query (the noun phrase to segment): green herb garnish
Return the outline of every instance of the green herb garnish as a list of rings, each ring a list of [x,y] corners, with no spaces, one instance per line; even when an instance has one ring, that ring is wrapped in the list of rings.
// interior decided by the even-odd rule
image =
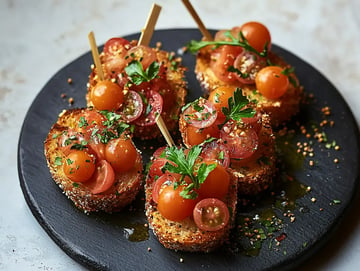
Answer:
[[[130,81],[136,85],[139,85],[144,82],[148,82],[155,78],[156,78],[157,74],[158,76],[160,65],[159,63],[155,61],[151,63],[149,67],[144,71],[141,62],[137,60],[132,60],[125,69],[126,74],[127,74]]]

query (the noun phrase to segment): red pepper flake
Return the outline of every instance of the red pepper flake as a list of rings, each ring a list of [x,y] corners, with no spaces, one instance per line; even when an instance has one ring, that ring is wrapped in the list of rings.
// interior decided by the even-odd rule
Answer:
[[[70,97],[68,100],[68,102],[71,106],[74,102],[74,98]]]
[[[284,240],[287,236],[285,233],[282,233],[281,235],[275,238],[278,242],[280,242]]]
[[[68,78],[67,80],[68,84],[72,84],[72,78]]]
[[[64,93],[62,93],[61,96],[62,99],[66,98],[66,94]]]

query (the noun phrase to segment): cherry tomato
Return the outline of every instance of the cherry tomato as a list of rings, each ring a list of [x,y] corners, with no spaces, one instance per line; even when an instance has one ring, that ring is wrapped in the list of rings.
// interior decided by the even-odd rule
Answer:
[[[62,152],[66,155],[68,155],[72,151],[71,147],[72,148],[74,144],[83,144],[81,143],[87,141],[87,139],[83,133],[78,132],[73,129],[69,129],[65,131],[61,133],[61,134],[58,138],[58,145]]]
[[[184,188],[184,186],[180,185],[175,190],[174,185],[170,185],[163,188],[163,189],[159,195],[158,199],[158,203],[157,207],[162,216],[170,220],[175,221],[180,221],[186,218],[191,215],[196,204],[196,200],[190,199],[185,199],[179,194]]]
[[[128,123],[134,121],[140,117],[143,111],[143,103],[140,95],[135,91],[130,90],[126,97],[125,102],[123,108],[122,115],[124,119],[124,121]]]
[[[153,186],[152,193],[152,198],[155,203],[159,203],[158,202],[159,195],[165,187],[173,184],[180,179],[180,175],[178,174],[166,173],[162,175],[156,180],[156,181]]]
[[[143,126],[147,126],[154,125],[156,121],[156,114],[161,114],[161,113],[163,109],[163,100],[161,96],[158,92],[151,90],[144,92],[143,95],[146,100],[144,104],[144,106],[142,114],[135,122],[136,125]]]
[[[130,43],[129,41],[123,38],[119,37],[115,37],[110,39],[104,44],[104,50],[103,48],[104,53],[113,55],[121,53],[122,49],[123,51],[126,45],[127,47]]]
[[[200,230],[209,231],[216,231],[224,228],[229,222],[230,215],[227,207],[225,203],[218,199],[214,198],[208,198],[202,200],[197,203],[193,211],[194,220],[196,224]]]
[[[85,183],[85,184],[90,190],[93,194],[97,194],[102,193],[106,191],[114,184],[115,180],[115,174],[113,169],[110,164],[110,163],[105,160],[102,160],[97,163],[95,172],[94,173],[90,180]]]
[[[216,123],[222,124],[225,120],[225,116],[222,112],[222,108],[224,107],[228,108],[228,99],[233,96],[234,92],[236,88],[232,87],[224,86],[220,86],[214,90],[210,93],[208,99],[214,106],[218,114]]]
[[[166,156],[165,151],[167,147],[165,146],[158,148],[153,154],[153,158],[156,159],[160,157],[164,157]]]
[[[230,120],[225,124],[220,132],[220,137],[223,141],[226,146],[229,150],[230,158],[241,159],[250,157],[258,148],[259,140],[258,136],[256,132],[252,127],[248,127],[244,125],[239,124],[234,121]]]
[[[176,102],[176,95],[174,91],[172,89],[169,83],[166,79],[158,78],[154,78],[150,83],[151,85],[151,89],[158,92],[162,97],[163,99],[163,111],[168,112],[172,110]]]
[[[149,47],[141,45],[139,45],[131,48],[127,53],[126,58],[127,58],[129,62],[133,60],[136,60],[141,62],[144,71],[145,70],[150,66],[150,64],[157,60],[156,52]]]
[[[101,160],[105,159],[105,147],[106,145],[100,142],[98,142],[90,141],[88,144],[88,149],[89,153],[92,153],[97,156],[95,157],[99,160]]]
[[[63,162],[63,170],[65,174],[71,181],[76,182],[84,182],[88,181],[95,171],[95,157],[82,150],[74,150],[65,157],[67,158]]]
[[[107,161],[109,162],[116,172],[125,172],[133,168],[137,158],[138,154],[136,149],[131,139],[120,138],[116,138],[109,141],[105,149],[105,156]]]
[[[241,73],[235,72],[235,75],[237,79],[240,83],[247,84],[254,84],[256,76],[256,75],[259,71],[261,69],[266,66],[266,62],[265,58],[262,58],[255,54],[255,53],[244,50],[236,57],[236,58],[233,65],[235,69],[237,69]]]
[[[202,157],[206,160],[215,160],[224,167],[228,168],[230,164],[230,157],[228,148],[222,143],[220,143],[216,141],[212,141],[212,142],[205,144],[201,153],[201,157]]]
[[[271,46],[271,36],[269,31],[267,27],[264,25],[258,22],[247,22],[240,27],[240,29],[243,34],[245,38],[252,47],[260,53],[264,50],[265,46],[267,46],[267,50],[270,50]],[[232,29],[236,32],[236,28]]]
[[[164,173],[162,170],[162,169],[166,163],[166,162],[170,162],[168,159],[164,158],[156,158],[152,163],[149,169],[149,175],[152,180],[157,176],[158,177],[162,176]]]
[[[257,111],[253,117],[249,117],[245,118],[246,117],[241,118],[241,121],[247,126],[251,126],[256,132],[258,134],[262,127],[262,116],[261,112]]]
[[[214,124],[210,126],[203,128],[198,128],[191,125],[186,126],[186,133],[187,141],[188,145],[192,146],[201,144],[202,143],[207,139],[212,138],[210,137],[219,138],[220,134],[220,131],[217,125]]]
[[[229,83],[236,82],[237,78],[236,73],[228,71],[229,67],[234,65],[234,62],[237,56],[243,51],[243,47],[237,46],[224,45],[219,47],[212,52],[211,57],[212,61],[210,63],[210,67],[216,76],[218,78],[222,81]]]
[[[289,80],[287,76],[282,73],[283,68],[276,66],[269,66],[264,68],[259,71],[256,77],[256,87],[259,92],[265,97],[269,99],[275,99],[279,98],[284,95],[287,90],[289,86]]]
[[[90,95],[90,99],[96,109],[101,110],[106,110],[111,111],[118,110],[122,104],[124,99],[124,95],[123,91],[118,84],[108,80],[104,80],[98,82],[91,90]]]
[[[199,99],[193,102],[184,110],[183,115],[184,120],[189,124],[197,128],[203,128],[208,127],[213,125],[217,117],[217,112],[213,104],[203,98],[199,98]]]
[[[215,161],[207,160],[208,161],[203,161],[207,164],[216,164],[216,168],[210,172],[206,179],[205,179],[204,183],[202,183],[199,190],[199,194],[200,194],[202,198],[216,198],[221,199],[228,193],[230,181],[230,176],[229,174],[223,166],[219,164]]]

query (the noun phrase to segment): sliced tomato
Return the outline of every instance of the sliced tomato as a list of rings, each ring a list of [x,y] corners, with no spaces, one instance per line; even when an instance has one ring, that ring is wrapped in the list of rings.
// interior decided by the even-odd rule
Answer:
[[[102,193],[108,190],[114,184],[115,180],[115,174],[113,169],[109,162],[105,160],[100,160],[96,165],[96,169],[90,180],[85,183],[85,184],[90,190],[93,194],[97,194]]]
[[[106,145],[100,142],[98,142],[90,141],[88,144],[88,148],[89,152],[94,154],[96,156],[97,160],[101,160],[105,159],[105,149]]]
[[[223,229],[229,222],[230,215],[228,208],[224,202],[218,199],[214,198],[207,198],[198,202],[193,210],[193,214],[194,220],[196,224],[200,230],[209,231],[217,231]]]
[[[150,64],[157,60],[156,52],[151,48],[147,46],[142,45],[138,45],[131,48],[127,53],[126,58],[127,58],[129,62],[133,60],[137,60],[138,62],[139,60],[142,65],[144,71],[145,70],[150,66]]]
[[[125,50],[125,46],[127,46],[131,43],[129,41],[123,38],[119,37],[116,37],[109,39],[104,45],[103,53],[108,54],[115,55],[121,53],[122,50]]]
[[[165,151],[167,147],[165,146],[158,148],[153,154],[153,158],[156,159],[160,157],[165,157],[166,155]]]
[[[183,198],[180,194],[185,187],[181,185],[175,189],[174,185],[170,185],[163,188],[158,198],[158,203],[157,207],[161,215],[167,219],[174,221],[180,221],[190,216],[192,213],[197,201],[192,199],[187,199]]]
[[[183,115],[184,120],[189,124],[197,128],[204,128],[213,125],[217,118],[217,112],[213,104],[207,100],[203,98],[200,98],[193,102],[184,110]]]
[[[256,75],[260,70],[261,69],[266,66],[266,59],[260,57],[256,54],[255,53],[244,50],[236,57],[236,58],[233,64],[233,67],[238,71],[234,73],[238,81],[244,84],[254,84]]]
[[[147,126],[154,125],[156,121],[156,114],[161,114],[163,107],[163,100],[161,96],[158,92],[152,90],[148,90],[150,91],[147,91],[142,94],[145,100],[142,114],[135,122],[136,125],[143,126]]]
[[[134,121],[140,117],[143,111],[143,104],[140,94],[135,91],[130,90],[126,97],[124,106],[123,107],[122,115],[125,122],[129,123]]]
[[[153,180],[154,178],[162,176],[164,173],[162,170],[162,169],[166,163],[166,162],[170,162],[168,159],[164,158],[156,158],[152,163],[149,169],[149,177]]]
[[[230,158],[239,159],[247,158],[251,156],[258,148],[259,140],[258,136],[256,132],[252,127],[248,127],[234,121],[230,120],[225,124],[220,132],[220,137],[228,149],[230,154]]]
[[[204,159],[209,160],[214,160],[216,161],[223,166],[223,167],[228,168],[230,164],[230,157],[228,148],[222,143],[217,142],[219,141],[213,141],[204,145],[201,155]]]
[[[181,175],[177,174],[170,173],[166,173],[162,175],[155,181],[155,182],[153,186],[152,193],[152,198],[155,203],[158,203],[159,194],[161,193],[164,187],[174,184],[175,182],[179,180]]]

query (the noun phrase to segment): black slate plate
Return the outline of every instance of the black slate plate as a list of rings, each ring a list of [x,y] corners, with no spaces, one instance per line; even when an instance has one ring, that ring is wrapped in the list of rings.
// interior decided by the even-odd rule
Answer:
[[[321,109],[325,106],[331,107],[331,115],[326,118],[335,122],[333,127],[327,126],[322,129],[326,134],[329,144],[335,141],[342,148],[338,151],[313,139],[314,157],[301,160],[301,166],[292,170],[291,174],[298,182],[311,187],[311,191],[302,196],[295,193],[296,203],[291,211],[297,219],[290,223],[290,218],[282,216],[284,211],[274,207],[274,201],[258,199],[255,206],[239,208],[240,214],[253,217],[265,208],[273,210],[283,221],[281,229],[263,243],[258,256],[254,257],[246,256],[242,253],[223,249],[210,254],[173,252],[163,248],[150,231],[145,230],[142,226],[146,221],[143,210],[142,194],[130,209],[114,215],[102,214],[85,215],[74,207],[52,180],[43,153],[43,142],[52,124],[56,121],[58,113],[63,109],[69,107],[66,99],[61,98],[62,92],[75,99],[74,107],[85,107],[84,94],[92,60],[90,51],[63,68],[51,78],[35,99],[28,112],[24,121],[19,140],[18,151],[18,171],[22,190],[29,207],[40,224],[54,241],[72,258],[91,269],[114,270],[168,270],[172,269],[239,270],[261,270],[278,268],[287,269],[294,267],[318,249],[334,230],[348,208],[358,188],[359,168],[359,131],[351,111],[339,93],[329,81],[310,65],[291,53],[275,45],[272,49],[296,68],[296,72],[306,92],[314,94],[314,99],[303,107],[300,115],[289,124],[297,131],[288,148],[293,147],[297,141],[309,141],[299,131],[297,123],[303,124],[310,132],[312,126],[321,122],[324,118]],[[197,29],[173,29],[155,31],[152,46],[158,41],[162,42],[164,50],[176,51],[192,39],[200,40],[201,36]],[[186,75],[190,91],[188,100],[192,100],[202,94],[193,72],[195,58],[187,52],[183,57],[183,64],[190,68]],[[142,146],[160,146],[164,142],[136,142]],[[292,194],[280,185],[280,189],[275,190],[275,195],[281,197],[282,190]],[[277,247],[274,237],[287,235]],[[130,241],[138,233],[143,234],[142,241]],[[151,153],[150,149],[144,149],[144,160],[147,161]],[[129,39],[138,39],[139,33],[125,37]],[[312,168],[307,164],[311,158],[316,162]],[[72,85],[67,82],[68,77],[72,78]],[[336,164],[332,161],[336,158],[340,161]],[[317,202],[311,202],[312,197]],[[136,234],[131,234],[134,229]]]

